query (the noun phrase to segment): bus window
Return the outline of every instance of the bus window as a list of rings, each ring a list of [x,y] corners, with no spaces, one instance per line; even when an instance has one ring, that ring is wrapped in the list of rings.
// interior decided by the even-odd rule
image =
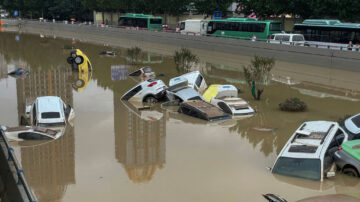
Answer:
[[[136,27],[147,28],[147,19],[142,18],[138,18],[136,21]]]
[[[150,24],[162,24],[162,20],[160,19],[150,19]]]
[[[270,26],[269,30],[272,31],[281,31],[281,23],[271,23]]]

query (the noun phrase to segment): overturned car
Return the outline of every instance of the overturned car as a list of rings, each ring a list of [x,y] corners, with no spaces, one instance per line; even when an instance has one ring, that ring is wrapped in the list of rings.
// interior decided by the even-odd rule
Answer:
[[[154,103],[166,99],[166,91],[167,87],[164,83],[163,81],[156,79],[151,79],[141,82],[128,91],[122,96],[121,100],[133,101],[142,102]]]

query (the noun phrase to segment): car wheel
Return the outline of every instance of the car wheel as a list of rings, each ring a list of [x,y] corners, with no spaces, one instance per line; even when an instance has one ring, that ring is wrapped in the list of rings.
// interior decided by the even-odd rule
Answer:
[[[85,59],[81,56],[76,56],[74,60],[74,62],[78,65],[82,64],[84,60]]]
[[[145,98],[145,102],[150,103],[155,103],[159,101],[155,98],[156,97],[151,96],[149,96]]]
[[[355,177],[359,177],[359,174],[356,169],[352,168],[345,168],[343,171],[344,174]]]
[[[72,57],[68,57],[67,60],[68,64],[72,64],[73,62],[73,58]]]
[[[85,84],[86,83],[82,80],[80,79],[76,81],[75,84],[76,87],[79,88],[83,87]]]

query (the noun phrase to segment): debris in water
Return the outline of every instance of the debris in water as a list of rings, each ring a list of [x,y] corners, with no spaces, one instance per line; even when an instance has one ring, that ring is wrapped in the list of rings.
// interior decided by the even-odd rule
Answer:
[[[16,77],[20,77],[25,76],[30,74],[30,73],[29,71],[22,68],[19,68],[15,70],[8,73],[8,75]]]

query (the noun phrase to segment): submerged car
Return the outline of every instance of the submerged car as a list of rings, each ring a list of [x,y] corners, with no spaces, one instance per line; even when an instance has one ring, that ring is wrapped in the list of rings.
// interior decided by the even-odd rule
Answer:
[[[3,131],[6,137],[11,141],[35,140],[52,140],[57,139],[62,136],[63,132],[63,130],[54,130],[42,127],[36,126],[10,127],[0,126]]]
[[[92,71],[92,66],[90,61],[88,57],[79,49],[74,49],[76,50],[72,50],[69,57],[67,58],[67,62],[72,65],[73,70],[75,70],[83,73]]]
[[[189,100],[181,103],[178,112],[181,113],[197,118],[199,118],[208,121],[214,121],[230,119],[230,116],[217,107],[213,105],[202,100]]]
[[[140,76],[142,78],[147,78],[144,80],[150,79],[154,79],[156,76],[155,72],[149,67],[143,67],[129,74],[129,76]]]
[[[8,73],[8,75],[18,78],[18,77],[22,77],[30,74],[30,73],[29,71],[22,68],[17,68],[19,69],[16,69]]]
[[[200,93],[201,94],[204,92],[207,87],[207,85],[204,78],[200,73],[199,71],[194,71],[182,75],[178,77],[173,77],[175,78],[170,79],[169,83],[169,87],[170,87],[183,82],[186,81],[188,81],[188,86],[194,89]]]
[[[238,98],[237,95],[238,95],[238,91],[236,87],[232,85],[221,85],[217,84],[215,85],[210,85],[208,89],[204,92],[203,96],[206,101],[222,109],[226,112],[234,116],[240,117],[249,116],[253,115],[255,112],[253,108],[244,100],[242,98]]]
[[[52,127],[63,126],[73,120],[75,113],[71,106],[67,104],[65,104],[61,98],[56,96],[44,96],[42,97],[38,97],[31,105],[26,107],[26,113],[27,117],[30,121],[30,125],[35,126],[48,127]]]
[[[335,152],[335,162],[339,170],[345,174],[352,176],[359,177],[360,177],[360,140],[353,140],[343,143],[340,148],[339,146],[339,151]]]
[[[322,181],[324,177],[331,177],[335,175],[334,154],[342,143],[348,141],[348,135],[336,122],[322,121],[309,121],[311,122],[306,122],[301,125],[290,138],[279,154],[272,170],[273,173],[277,174]]]
[[[167,96],[168,100],[172,101],[176,101],[180,103],[184,101],[191,100],[203,100],[202,96],[195,90],[191,87],[188,86],[188,82],[189,81],[185,80],[183,82],[175,84],[167,89]]]
[[[349,135],[349,139],[352,140],[356,139],[360,139],[360,113],[359,113],[345,120],[344,124],[344,128]]]
[[[154,103],[159,101],[160,100],[166,99],[166,91],[167,87],[164,83],[163,81],[156,79],[148,79],[150,80],[143,81],[136,85],[122,96],[121,100],[135,101],[139,102],[143,102]]]

